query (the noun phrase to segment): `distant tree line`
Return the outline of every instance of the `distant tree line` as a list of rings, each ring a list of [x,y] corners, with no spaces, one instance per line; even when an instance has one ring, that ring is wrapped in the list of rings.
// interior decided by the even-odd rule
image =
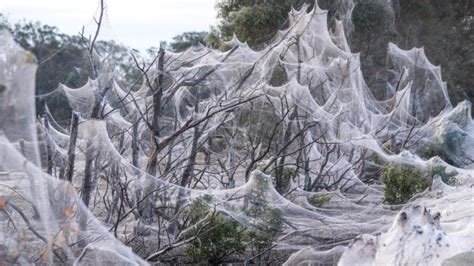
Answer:
[[[59,32],[57,27],[47,25],[43,25],[38,22],[19,22],[13,25],[10,24],[5,17],[0,16],[0,27],[8,28],[12,33],[16,41],[24,48],[32,52],[35,56],[38,62],[38,66],[36,78],[36,94],[41,95],[50,92],[58,87],[60,83],[73,87],[77,87],[84,84],[89,76],[90,68],[89,64],[84,55],[83,45],[79,36],[70,36]],[[50,106],[53,113],[57,116],[58,120],[68,119],[70,115],[70,111],[67,101],[62,97],[50,97],[47,102]],[[37,110],[41,111],[44,101],[40,99],[37,102]]]

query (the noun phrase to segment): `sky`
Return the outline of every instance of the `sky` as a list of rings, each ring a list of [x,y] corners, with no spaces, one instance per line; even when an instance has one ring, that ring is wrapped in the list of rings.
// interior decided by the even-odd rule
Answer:
[[[216,22],[215,0],[106,0],[106,18],[101,35],[102,39],[112,39],[131,47],[143,51],[152,46],[159,46],[160,41],[169,41],[175,36],[186,31],[208,31],[210,26]],[[29,21],[39,21],[44,24],[57,26],[61,32],[69,34],[78,34],[84,25],[86,34],[95,31],[94,15],[98,15],[99,0],[0,0],[0,12],[7,16],[8,20],[12,23],[22,19]]]

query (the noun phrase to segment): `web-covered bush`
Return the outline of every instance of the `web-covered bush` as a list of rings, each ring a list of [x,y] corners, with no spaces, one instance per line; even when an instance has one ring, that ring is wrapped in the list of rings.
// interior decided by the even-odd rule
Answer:
[[[245,245],[243,241],[244,235],[244,228],[236,221],[229,217],[210,208],[208,204],[201,199],[196,199],[189,207],[189,217],[191,224],[197,229],[191,229],[186,234],[196,234],[196,238],[186,246],[186,253],[192,263],[204,264],[208,263],[214,265],[220,264],[233,255],[242,254],[245,250]]]
[[[421,192],[426,189],[429,185],[427,181],[423,177],[422,173],[415,168],[404,165],[389,165],[384,168],[381,178],[385,185],[385,199],[388,203],[393,204],[402,204],[407,202],[417,193]]]

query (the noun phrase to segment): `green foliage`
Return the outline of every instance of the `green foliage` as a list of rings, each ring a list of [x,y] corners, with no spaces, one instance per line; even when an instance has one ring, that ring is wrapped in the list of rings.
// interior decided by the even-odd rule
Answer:
[[[389,141],[388,141],[382,145],[382,147],[384,151],[389,152],[391,151],[393,147],[392,148],[392,143]]]
[[[63,34],[55,27],[47,25],[43,25],[38,22],[35,23],[29,22],[27,23],[18,23],[11,27],[12,33],[15,39],[23,48],[31,51],[37,59],[39,63],[36,75],[36,94],[45,94],[57,88],[60,82],[70,87],[78,87],[84,85],[90,75],[91,71],[89,62],[83,48],[83,44],[78,36],[74,37]],[[69,105],[64,97],[51,97],[47,99],[39,99],[37,102],[37,111],[43,111],[42,105],[46,102],[56,119],[60,121],[69,119],[70,115]]]
[[[426,159],[430,159],[436,156],[440,157],[442,160],[452,165],[457,166],[457,163],[453,161],[447,153],[440,147],[436,145],[430,144],[424,144],[426,145],[422,145],[422,146],[417,152],[422,158]]]
[[[389,25],[389,21],[387,19],[388,15],[386,9],[383,5],[376,2],[368,0],[365,0],[358,3],[355,7],[352,15],[353,17],[352,21],[354,25],[361,34],[367,34],[374,33],[387,30]]]
[[[194,234],[198,228],[204,229],[195,240],[186,246],[186,254],[191,258],[193,263],[206,264],[218,264],[223,262],[225,258],[231,255],[243,253],[245,249],[243,238],[243,228],[235,221],[220,213],[215,214],[208,205],[209,197],[195,200],[190,207],[190,221],[197,229],[189,231],[186,235]]]
[[[283,174],[284,178],[289,180],[295,177],[297,173],[296,170],[296,169],[289,167],[284,167],[283,170]]]
[[[35,56],[38,62],[38,67],[36,75],[36,94],[39,95],[48,93],[57,88],[60,83],[73,88],[79,87],[83,86],[92,75],[92,71],[87,51],[86,49],[87,45],[80,36],[73,36],[61,33],[57,27],[43,24],[39,22],[22,22],[11,24],[0,13],[0,28],[6,28],[10,30],[16,42],[25,49],[31,51]],[[117,69],[122,72],[125,82],[130,83],[134,82],[139,75],[138,69],[134,68],[134,64],[127,47],[112,41],[97,41],[95,49],[104,55],[109,55],[113,58],[117,65]],[[63,96],[58,97],[38,98],[36,103],[38,112],[42,112],[44,103],[46,102],[54,116],[57,120],[66,124],[70,117],[71,112],[67,101]]]
[[[269,39],[270,35],[272,35],[279,26],[278,23],[281,19],[275,19],[275,16],[282,17],[272,6],[267,4],[268,5],[258,5],[250,7],[243,7],[234,17],[234,32],[239,38],[246,41],[251,45],[255,45],[263,42]]]
[[[423,145],[423,146],[419,153],[421,157],[426,158],[424,159],[429,159],[433,157],[438,156],[440,152],[438,147],[434,145]]]
[[[254,226],[250,228],[246,231],[245,238],[248,244],[255,250],[257,254],[267,249],[270,249],[273,243],[278,237],[282,230],[283,220],[281,211],[275,208],[267,208],[259,217],[259,221]]]
[[[366,160],[373,164],[377,165],[381,165],[385,164],[383,158],[380,157],[380,155],[374,152],[369,154],[366,158]],[[387,148],[384,144],[383,148],[387,149]]]
[[[9,22],[8,20],[4,14],[0,13],[0,29],[9,29],[10,25],[9,26]]]
[[[364,0],[355,5],[352,15],[352,21],[354,26],[354,30],[349,37],[352,52],[361,52],[361,68],[365,79],[368,84],[373,90],[376,97],[381,98],[386,97],[385,93],[384,82],[377,80],[385,76],[380,74],[387,64],[387,48],[388,42],[394,40],[394,15],[390,13],[390,6],[382,5],[382,1],[372,0]]]
[[[191,237],[200,230],[198,237],[186,246],[186,253],[193,263],[202,264],[216,264],[223,263],[227,257],[234,255],[242,254],[248,246],[257,253],[271,249],[273,243],[281,233],[283,222],[282,214],[280,210],[261,204],[253,204],[246,210],[246,214],[251,217],[255,218],[255,223],[244,226],[240,224],[231,218],[221,213],[217,213],[209,207],[213,196],[208,195],[197,199],[188,207],[189,223],[193,227],[187,231],[184,237]]]
[[[385,193],[385,198],[388,203],[393,204],[402,204],[407,202],[411,197],[417,193],[421,192],[429,186],[427,181],[422,177],[422,173],[415,168],[403,165],[389,165],[384,168],[382,175],[382,181],[386,184]]]
[[[280,168],[277,167],[276,169],[272,171],[271,176],[272,176],[274,181],[275,187],[280,194],[284,194],[289,191],[292,179],[293,181],[297,174],[296,168],[285,166]],[[282,171],[280,180],[278,180],[278,176],[277,171]]]
[[[47,25],[43,25],[38,22],[23,22],[12,25],[5,19],[0,18],[2,27],[6,28],[10,30],[16,42],[25,49],[31,51],[35,56],[39,64],[36,75],[36,94],[44,94],[56,89],[59,83],[72,87],[82,86],[86,82],[89,75],[89,64],[81,48],[82,43],[78,37],[73,37],[60,33],[58,28]],[[54,116],[59,120],[69,119],[70,111],[67,101],[62,97],[48,98],[47,103]],[[37,101],[37,110],[42,112],[43,98]]]
[[[218,12],[218,16],[221,20],[217,28],[218,33],[221,38],[228,40],[235,34],[240,40],[249,43],[252,47],[260,44],[272,38],[276,31],[283,26],[291,6],[300,6],[303,2],[314,3],[314,1],[308,0],[277,0],[261,2],[262,1],[246,0],[229,1],[223,0],[219,0],[216,6]]]
[[[218,29],[215,27],[211,27],[210,32],[209,32],[206,40],[208,45],[214,49],[218,49],[219,50],[224,51],[229,49],[229,47],[226,47],[225,43],[221,41],[220,33]]]
[[[436,0],[399,0],[396,11],[397,21],[398,42],[403,48],[407,48],[424,46],[428,58],[436,65],[441,65],[443,80],[447,81],[449,93],[453,103],[469,98],[472,102],[474,98],[473,88],[473,82],[470,76],[474,69],[474,24],[472,18],[472,10],[474,10],[474,2],[470,0],[444,1]]]
[[[267,191],[271,181],[267,176],[258,176],[256,185],[252,190],[249,196],[246,200],[248,202],[247,207],[245,210],[246,215],[255,219],[254,225],[252,223],[246,232],[246,236],[245,238],[247,243],[256,253],[260,253],[266,250],[271,250],[272,245],[279,235],[282,229],[283,223],[283,218],[280,210],[268,205],[265,192]]]
[[[181,34],[174,37],[173,36],[173,40],[170,44],[171,49],[176,52],[181,52],[189,48],[190,47],[201,44],[202,45],[207,45],[207,39],[208,33],[206,32],[185,32]]]
[[[323,205],[331,200],[332,196],[329,194],[327,195],[314,195],[308,198],[308,201],[314,206],[319,207],[323,206]]]
[[[364,156],[365,158],[365,162],[362,169],[361,170],[360,174],[360,178],[364,183],[369,184],[380,183],[381,172],[383,167],[386,163],[382,157],[378,154],[377,153],[368,151]],[[391,149],[391,147],[388,147],[384,144],[383,148],[387,151]]]
[[[282,188],[285,192],[289,190],[290,188],[291,181],[296,177],[297,173],[296,169],[295,168],[287,167],[283,167],[283,181]]]
[[[452,186],[456,185],[456,181],[455,177],[458,173],[454,170],[450,172],[448,172],[446,171],[446,167],[442,165],[435,165],[437,166],[433,166],[430,170],[430,176],[433,177],[437,175],[441,176],[442,181],[447,184]]]
[[[434,14],[433,10],[433,6],[430,2],[429,0],[413,0],[409,1],[404,0],[400,1],[400,3],[401,8],[405,11],[404,14],[406,17],[410,16],[413,18],[422,20],[423,19],[428,19],[432,18]]]
[[[96,42],[96,49],[103,55],[107,55],[112,58],[117,70],[120,71],[121,76],[124,82],[128,83],[127,86],[136,82],[138,77],[141,75],[141,71],[137,68],[133,59],[131,55],[131,50],[127,47],[122,44],[116,42],[112,40],[110,41],[100,41]],[[136,86],[138,87],[142,84],[140,80]]]
[[[220,213],[217,216],[213,218],[210,225],[211,229],[201,234],[196,240],[191,242],[186,248],[187,255],[196,263],[203,263],[218,264],[223,262],[225,258],[231,255],[241,253],[246,249],[242,239],[241,229],[236,221],[231,221]]]

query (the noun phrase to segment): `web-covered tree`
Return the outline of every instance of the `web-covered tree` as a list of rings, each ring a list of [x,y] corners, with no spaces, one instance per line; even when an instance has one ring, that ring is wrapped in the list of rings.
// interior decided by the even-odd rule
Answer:
[[[352,15],[353,31],[348,32],[348,39],[352,51],[361,53],[362,70],[368,85],[372,87],[375,95],[380,98],[384,97],[385,74],[381,70],[386,64],[386,48],[389,41],[395,42],[403,48],[419,47],[424,46],[428,55],[435,64],[441,65],[444,79],[448,82],[450,95],[456,103],[467,98],[474,99],[473,84],[468,74],[474,72],[474,23],[472,18],[474,11],[474,2],[469,0],[453,1],[431,0],[395,0],[391,1],[371,0],[364,0],[356,2]],[[287,10],[292,6],[297,7],[304,3],[313,4],[313,0],[246,0],[232,1],[220,0],[216,6],[220,20],[217,26],[210,33],[213,47],[218,47],[222,40],[230,40],[234,34],[242,41],[247,42],[253,47],[257,47],[263,43],[269,41],[278,28],[284,28],[287,17]],[[322,0],[317,3],[323,9],[328,10],[328,21],[330,27],[334,18],[342,19],[339,13],[344,13],[344,1]]]

